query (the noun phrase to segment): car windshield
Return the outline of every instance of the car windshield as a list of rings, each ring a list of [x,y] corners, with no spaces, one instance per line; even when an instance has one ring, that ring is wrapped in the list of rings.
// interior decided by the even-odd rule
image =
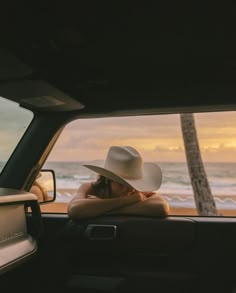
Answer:
[[[29,125],[33,117],[33,113],[30,111],[23,108],[19,106],[19,104],[8,100],[0,96],[0,142],[1,140],[0,149],[0,174],[3,169],[6,163]]]

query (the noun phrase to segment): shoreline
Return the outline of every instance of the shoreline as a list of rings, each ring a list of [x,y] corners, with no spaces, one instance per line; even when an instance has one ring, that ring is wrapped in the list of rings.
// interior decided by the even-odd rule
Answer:
[[[44,213],[61,213],[65,214],[67,213],[67,209],[68,203],[73,197],[76,193],[77,189],[69,188],[65,188],[61,189],[57,189],[58,197],[59,199],[61,195],[62,196],[68,196],[68,202],[59,202],[61,201],[45,204],[40,205],[41,211]],[[192,207],[176,206],[171,206],[171,200],[179,199],[184,200],[193,200],[193,195],[191,194],[172,194],[162,193],[160,195],[169,199],[170,210],[169,215],[172,216],[197,216],[197,212],[195,208],[191,206]],[[219,213],[221,216],[230,217],[236,217],[236,206],[235,204],[235,209],[226,209],[218,208]],[[215,195],[214,198],[219,201],[223,201],[227,200],[232,201],[236,203],[236,195]]]
[[[40,208],[42,213],[56,213],[67,214],[67,211],[68,203],[56,202],[53,203],[44,204],[40,205]],[[171,207],[170,205],[170,209],[169,216],[198,216],[197,213],[196,209],[192,208],[181,208]],[[218,209],[220,216],[227,217],[236,217],[236,210],[230,210],[222,209]]]
[[[160,193],[160,195],[169,200],[170,209],[169,216],[197,216],[197,211],[193,206],[189,207],[179,206],[171,206],[171,200],[193,200],[193,194],[174,194]],[[64,188],[66,189],[57,189],[58,197],[63,196],[68,196],[68,202],[59,202],[61,201],[45,204],[41,204],[40,206],[42,213],[63,213],[63,214],[67,213],[67,209],[68,203],[73,197],[76,193],[77,189]],[[213,195],[216,200],[216,204],[219,202],[223,202],[226,200],[236,204],[236,196],[236,195]],[[219,214],[226,217],[236,217],[236,205],[235,205],[235,209],[218,208]]]

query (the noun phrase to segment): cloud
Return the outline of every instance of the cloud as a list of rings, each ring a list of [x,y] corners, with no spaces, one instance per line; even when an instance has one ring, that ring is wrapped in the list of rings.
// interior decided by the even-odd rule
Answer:
[[[135,147],[142,153],[145,158],[149,159],[160,158],[164,160],[185,160],[185,153],[179,117],[179,115],[154,115],[150,116],[122,117],[91,119],[83,119],[75,121],[68,125],[65,132],[61,136],[62,140],[57,149],[55,148],[59,158],[63,150],[65,156],[72,158],[72,153],[77,158],[81,156],[87,158],[95,159],[104,157],[109,146],[114,145],[131,145]],[[211,121],[206,114],[198,114],[197,120],[202,123],[200,128],[197,129],[201,150],[206,154],[223,152],[227,148],[229,152],[234,150],[222,142],[227,138],[232,141],[232,133],[236,131],[232,126],[223,129],[222,117],[226,117],[226,113],[220,115],[221,120],[216,112],[216,118],[211,114]],[[216,126],[218,120],[218,128]]]
[[[185,151],[183,147],[181,146],[172,146],[162,147],[156,146],[155,151],[162,152],[183,152]]]
[[[79,119],[67,125],[58,140],[49,158],[53,160],[84,160],[103,159],[108,149],[111,145],[131,145],[138,149],[146,160],[185,160],[185,155],[179,114],[163,115],[149,115],[126,117],[120,117]],[[235,112],[228,112],[207,113],[198,113],[194,115],[196,124],[200,147],[203,155],[206,160],[236,160],[235,152],[236,150],[236,117]],[[0,146],[0,160],[8,158],[27,127],[32,119],[33,115],[30,111],[20,108],[18,104],[0,97],[0,140],[5,143]]]
[[[223,144],[215,144],[217,145],[208,146],[204,146],[200,149],[204,152],[209,153],[214,153],[218,152],[216,153],[225,152],[236,152],[236,146],[232,146]]]
[[[235,111],[224,111],[220,112],[212,112],[200,113],[194,114],[195,119],[195,123],[197,127],[202,128],[206,128],[210,126],[212,128],[219,128],[217,129],[232,127],[232,126],[236,126],[236,118]]]
[[[86,146],[90,144],[92,140],[99,143],[97,145],[103,144],[102,142],[106,140],[113,140],[118,139],[122,141],[132,138],[133,140],[138,139],[147,139],[170,138],[170,137],[174,138],[181,134],[180,125],[176,125],[177,114],[175,117],[169,117],[157,116],[147,117],[149,116],[128,117],[116,118],[84,119],[78,120],[73,122],[65,128],[66,135],[70,137],[69,139],[65,139],[62,133],[62,139],[66,145],[71,147],[82,144]]]

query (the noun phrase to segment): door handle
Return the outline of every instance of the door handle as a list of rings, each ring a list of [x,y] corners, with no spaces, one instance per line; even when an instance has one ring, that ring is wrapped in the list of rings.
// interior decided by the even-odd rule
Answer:
[[[117,226],[113,225],[107,225],[93,224],[89,224],[86,228],[85,232],[85,236],[91,240],[111,240],[116,238],[117,234]]]

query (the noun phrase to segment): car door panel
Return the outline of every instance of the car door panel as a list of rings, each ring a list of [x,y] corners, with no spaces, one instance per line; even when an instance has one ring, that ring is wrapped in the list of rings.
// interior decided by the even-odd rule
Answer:
[[[1,288],[13,293],[16,289],[23,289],[26,293],[34,288],[34,292],[108,292],[226,292],[233,292],[236,282],[234,265],[236,260],[236,235],[232,232],[236,227],[236,220],[232,218],[180,217],[168,217],[164,219],[128,216],[104,216],[76,222],[71,221],[67,215],[57,214],[42,214],[43,232],[38,240],[38,250],[34,258],[9,272],[1,276]],[[28,213],[27,220],[29,227],[33,224],[33,217]],[[116,237],[111,237],[110,228],[116,226]],[[95,228],[91,239],[91,224]]]
[[[66,292],[144,292],[148,289],[148,292],[174,292],[211,292],[232,292],[236,282],[233,268],[236,258],[236,235],[229,232],[236,227],[236,219],[171,217],[164,219],[116,216],[106,216],[75,222],[70,221],[67,216],[43,215],[44,233],[39,243],[39,256],[35,264],[37,270],[47,272],[43,278],[42,287],[52,288]],[[117,226],[117,236],[111,239],[96,239],[88,237],[87,231],[91,224],[97,227],[103,227],[102,236],[104,237],[104,227]],[[101,232],[96,231],[97,235]]]

